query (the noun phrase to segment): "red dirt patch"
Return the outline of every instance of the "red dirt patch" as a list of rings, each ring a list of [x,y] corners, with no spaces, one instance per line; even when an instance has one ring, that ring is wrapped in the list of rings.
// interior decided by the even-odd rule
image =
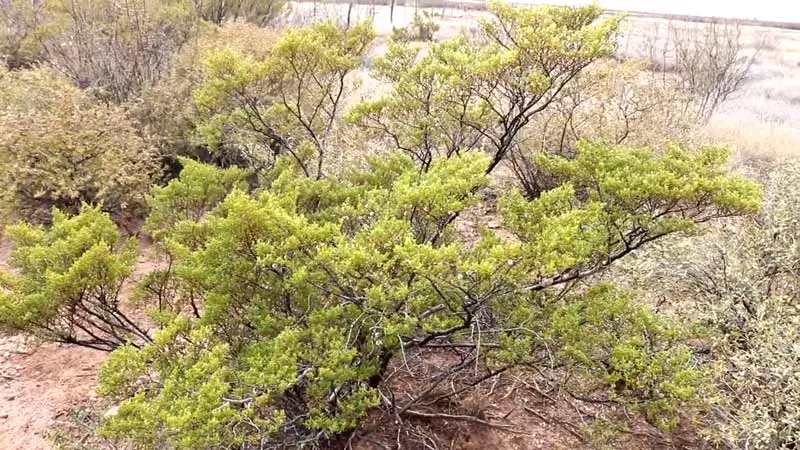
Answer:
[[[41,450],[53,448],[46,438],[48,433],[59,420],[64,420],[66,415],[74,404],[94,395],[100,366],[107,354],[89,349],[49,344],[43,345],[26,354],[24,344],[19,338],[0,338],[0,418],[0,448],[11,450]]]

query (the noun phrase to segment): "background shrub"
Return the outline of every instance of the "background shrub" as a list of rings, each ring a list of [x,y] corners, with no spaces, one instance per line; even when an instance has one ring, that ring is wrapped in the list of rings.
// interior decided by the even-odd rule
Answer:
[[[49,222],[53,207],[76,214],[83,202],[99,205],[119,219],[138,215],[148,189],[158,170],[155,152],[137,132],[124,110],[118,107],[98,104],[85,92],[74,86],[62,77],[44,68],[27,71],[0,72],[0,95],[4,100],[0,107],[0,199],[6,220],[17,218],[40,222]]]

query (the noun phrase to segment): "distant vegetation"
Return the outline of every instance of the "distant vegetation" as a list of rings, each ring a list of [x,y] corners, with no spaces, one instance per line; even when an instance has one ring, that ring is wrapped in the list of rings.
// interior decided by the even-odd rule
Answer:
[[[746,81],[754,57],[743,52],[738,28],[711,24],[694,33],[674,32],[667,45],[652,42],[646,60],[620,53],[621,19],[594,6],[517,8],[494,2],[476,32],[437,42],[435,16],[419,14],[410,27],[379,38],[370,23],[325,21],[302,27],[269,27],[285,6],[282,2],[72,0],[49,2],[12,1],[0,4],[0,97],[0,205],[13,250],[1,279],[0,326],[4,331],[111,352],[100,376],[99,392],[119,406],[103,419],[93,442],[130,448],[199,449],[347,448],[370,435],[365,424],[383,421],[392,431],[391,445],[439,449],[440,435],[413,424],[443,419],[503,428],[503,421],[465,410],[471,395],[507,376],[535,376],[543,399],[592,404],[591,426],[569,429],[588,446],[613,445],[642,422],[664,439],[689,429],[719,448],[791,449],[800,439],[798,271],[795,164],[749,176],[732,171],[728,148],[694,143],[692,132]],[[140,233],[146,235],[159,266],[135,277]],[[377,39],[388,39],[388,50],[367,70],[363,63]]]

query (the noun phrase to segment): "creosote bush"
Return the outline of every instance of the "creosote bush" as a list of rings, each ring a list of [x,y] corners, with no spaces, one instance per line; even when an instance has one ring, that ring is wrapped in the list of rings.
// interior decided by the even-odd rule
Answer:
[[[634,410],[640,410],[650,422],[662,429],[670,430],[678,425],[681,414],[689,414],[696,408],[706,408],[707,398],[714,393],[709,369],[697,369],[689,339],[693,336],[691,329],[661,318],[649,308],[632,300],[627,293],[603,284],[590,290],[583,296],[569,301],[550,316],[551,348],[560,349],[560,360],[573,368],[565,372],[574,380],[566,380],[564,384],[571,394],[583,396],[601,393],[605,399],[621,402]]]
[[[374,37],[374,31],[369,23],[361,22],[344,31],[332,22],[322,22],[303,29],[291,29],[285,32],[268,54],[255,56],[231,49],[211,51],[204,60],[205,81],[193,94],[204,121],[198,129],[198,138],[223,159],[260,170],[269,169],[280,155],[290,155],[306,176],[322,178],[325,159],[333,150],[329,147],[334,134],[340,126],[343,101],[348,85],[348,74],[358,67],[362,56]]]
[[[4,292],[0,297],[0,327],[6,331],[31,333],[41,339],[84,346],[101,350],[111,350],[125,344],[136,346],[151,340],[147,330],[135,322],[121,304],[120,291],[125,280],[131,276],[136,256],[136,241],[121,239],[118,229],[108,216],[96,207],[83,206],[79,215],[71,217],[57,211],[51,228],[23,224],[10,227],[6,230],[15,246],[9,262],[14,271],[3,275]]]
[[[614,145],[619,144],[660,148],[667,142],[687,142],[694,119],[681,112],[688,98],[660,74],[653,72],[645,61],[616,61],[607,59],[595,63],[579,73],[564,87],[550,106],[533,117],[529,125],[520,133],[520,137],[509,153],[510,167],[527,195],[533,198],[549,187],[549,182],[540,172],[536,159],[538,154],[547,153],[571,156],[582,139]]]
[[[392,91],[386,96],[357,105],[349,114],[348,119],[371,131],[374,137],[408,153],[424,168],[438,157],[451,157],[472,149],[484,149],[493,155],[486,172],[491,172],[517,144],[518,134],[534,117],[550,106],[574,77],[592,63],[613,53],[619,20],[615,17],[600,19],[602,10],[597,7],[571,8],[548,7],[520,9],[494,2],[489,5],[494,18],[482,21],[479,36],[472,40],[462,37],[434,44],[423,55],[417,45],[394,42],[385,56],[376,61],[376,75],[392,84]]]
[[[170,169],[169,176],[175,176],[181,167],[176,158],[183,156],[190,157],[224,166],[237,162],[226,157],[224,151],[211,154],[204,141],[196,139],[198,127],[203,125],[204,119],[193,99],[193,94],[204,81],[204,67],[197,63],[210,53],[226,49],[256,58],[263,58],[270,52],[279,36],[275,31],[248,24],[237,23],[220,26],[205,26],[199,36],[171,57],[168,72],[156,83],[145,86],[137,99],[129,103],[131,114],[136,120],[138,128],[158,150],[160,155]]]
[[[675,344],[678,337],[652,313],[612,288],[602,287],[564,297],[560,288],[575,280],[582,280],[644,243],[670,233],[693,230],[696,222],[755,210],[759,192],[751,182],[722,174],[725,153],[709,147],[696,154],[675,148],[661,158],[647,151],[585,144],[576,159],[551,158],[540,162],[562,183],[533,201],[513,192],[500,201],[500,211],[513,238],[503,238],[487,230],[474,245],[459,240],[450,217],[479,202],[489,158],[477,152],[435,161],[427,172],[420,172],[411,158],[400,152],[374,159],[369,167],[336,178],[308,179],[291,159],[282,159],[269,186],[250,194],[237,188],[197,220],[171,206],[182,198],[184,189],[160,190],[152,213],[158,218],[175,211],[176,230],[163,236],[173,253],[171,310],[162,310],[155,316],[163,328],[145,348],[126,347],[114,353],[102,373],[103,391],[124,399],[117,414],[106,423],[103,433],[148,447],[160,443],[178,448],[212,448],[230,444],[276,448],[314,443],[333,445],[348,436],[370,409],[383,405],[407,416],[422,406],[426,389],[400,399],[384,381],[397,358],[416,359],[450,351],[462,355],[455,362],[442,364],[428,391],[444,382],[467,383],[524,365],[545,364],[551,344],[564,350],[556,356],[563,365],[595,379],[595,391],[645,411],[653,423],[668,429],[676,424],[678,408],[696,403],[703,376],[694,367],[687,347]],[[210,205],[217,203],[219,190],[208,191]],[[478,363],[480,374],[464,370]],[[191,175],[172,183],[190,183]]]

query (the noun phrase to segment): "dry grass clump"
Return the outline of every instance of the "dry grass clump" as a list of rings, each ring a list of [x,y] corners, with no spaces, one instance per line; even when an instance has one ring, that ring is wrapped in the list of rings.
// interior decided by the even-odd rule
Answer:
[[[773,163],[786,158],[792,158],[800,156],[800,129],[788,123],[762,121],[748,115],[741,115],[737,117],[729,115],[712,119],[706,126],[697,131],[695,139],[705,142],[714,142],[731,146],[743,162],[763,161]]]

